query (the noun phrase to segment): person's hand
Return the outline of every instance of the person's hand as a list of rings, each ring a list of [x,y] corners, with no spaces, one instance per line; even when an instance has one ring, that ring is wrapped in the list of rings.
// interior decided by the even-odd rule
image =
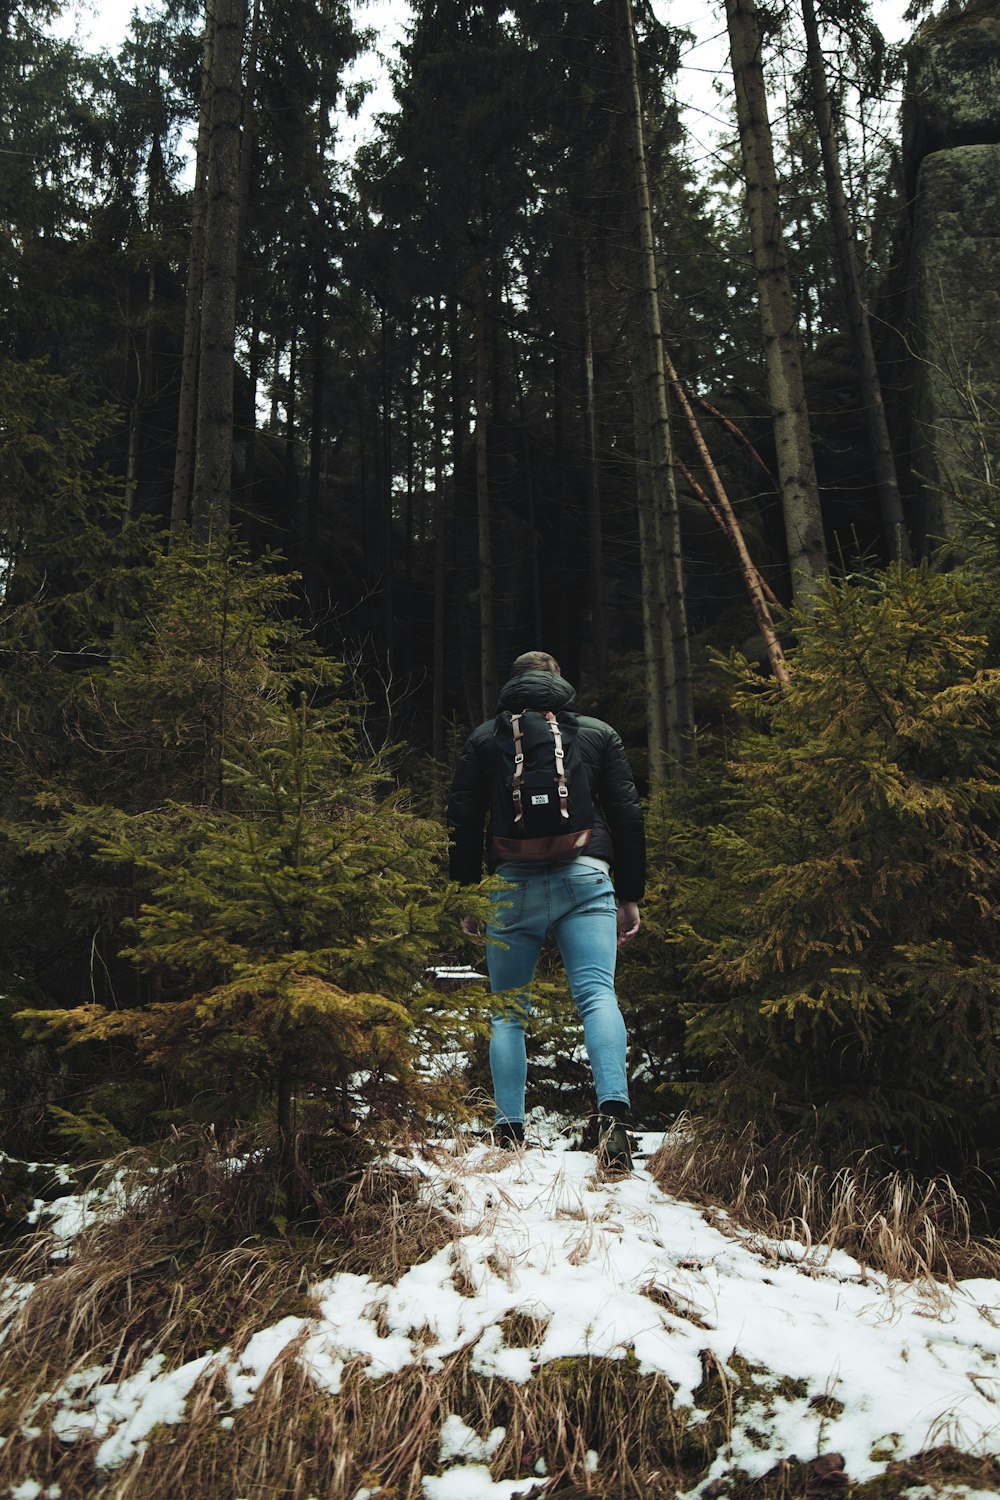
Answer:
[[[640,917],[638,903],[630,901],[619,903],[617,910],[618,947],[622,947],[636,936],[640,928]]]
[[[470,916],[464,916],[461,920],[461,927],[466,936],[476,942],[484,942],[480,920]]]

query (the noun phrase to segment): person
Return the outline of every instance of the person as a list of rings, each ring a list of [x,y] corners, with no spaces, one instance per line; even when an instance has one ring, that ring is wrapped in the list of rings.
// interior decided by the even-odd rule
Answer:
[[[628,1136],[629,1096],[626,1070],[627,1033],[615,990],[616,951],[638,935],[645,876],[645,836],[641,805],[621,739],[609,723],[578,715],[575,751],[583,765],[594,806],[594,828],[584,853],[554,861],[499,860],[491,847],[488,827],[498,750],[495,732],[503,714],[526,710],[572,713],[576,699],[575,689],[560,674],[558,662],[546,651],[527,651],[514,661],[511,678],[500,691],[496,721],[483,722],[467,739],[456,766],[448,807],[450,876],[460,884],[473,885],[482,880],[484,844],[488,869],[501,875],[506,887],[491,892],[491,914],[486,929],[486,953],[491,993],[505,996],[503,1011],[492,1016],[489,1056],[496,1108],[495,1139],[509,1148],[523,1144],[527,1069],[524,1022],[531,1010],[530,988],[543,942],[550,931],[555,937],[581,1020],[597,1097],[597,1158],[608,1173],[631,1171]],[[476,919],[466,916],[461,925],[470,938],[482,940]]]

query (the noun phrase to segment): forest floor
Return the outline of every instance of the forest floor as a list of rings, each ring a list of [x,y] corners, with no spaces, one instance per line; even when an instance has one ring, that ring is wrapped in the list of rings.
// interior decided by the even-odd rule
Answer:
[[[503,1500],[545,1496],[701,1500],[848,1496],[970,1499],[1000,1493],[1000,1282],[988,1278],[895,1280],[824,1244],[770,1239],[718,1211],[671,1197],[655,1181],[659,1135],[640,1135],[635,1174],[620,1181],[601,1181],[593,1159],[552,1128],[544,1147],[513,1154],[473,1140],[424,1143],[381,1163],[384,1192],[374,1199],[355,1256],[325,1264],[254,1244],[193,1264],[162,1250],[150,1201],[119,1176],[34,1206],[34,1248],[2,1285],[6,1356],[0,1380],[0,1498],[66,1500],[76,1496],[322,1497],[326,1500]]]

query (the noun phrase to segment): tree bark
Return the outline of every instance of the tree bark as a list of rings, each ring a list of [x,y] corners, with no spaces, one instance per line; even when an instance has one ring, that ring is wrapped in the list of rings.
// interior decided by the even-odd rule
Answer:
[[[244,244],[249,218],[250,190],[252,168],[257,129],[257,111],[256,104],[261,8],[260,0],[252,0],[251,14],[247,47],[246,79],[242,102],[242,124],[239,171],[239,204],[238,231],[239,243]]]
[[[231,506],[236,305],[237,300],[242,45],[245,19],[244,0],[212,0],[211,23],[214,29],[212,52],[210,134],[209,138],[204,272],[198,371],[197,428],[193,506],[195,523],[203,536],[215,537],[229,527]]]
[[[488,478],[488,369],[489,359],[485,265],[482,255],[477,255],[474,267],[475,327],[475,438],[479,584],[480,676],[482,716],[485,720],[495,713],[497,689],[494,631],[493,562],[490,500]]]
[[[299,328],[294,320],[289,334],[287,390],[283,449],[284,471],[285,503],[288,509],[290,530],[298,559],[301,555],[303,543],[301,509],[296,458],[299,363]]]
[[[449,418],[452,446],[452,514],[465,520],[468,502],[464,487],[469,439],[469,410],[476,394],[470,396],[465,356],[466,342],[463,336],[462,304],[456,292],[451,290],[448,297],[449,381]],[[451,644],[452,658],[456,663],[464,714],[467,722],[476,723],[482,711],[481,671],[478,650],[478,640],[467,626],[468,616],[463,609],[460,624],[454,625]],[[452,562],[463,574],[466,569],[466,526],[456,526],[456,536],[449,555]]]
[[[552,548],[545,560],[545,608],[542,607],[540,567],[538,597],[543,620],[547,617],[549,622],[545,635],[548,645],[570,680],[576,680],[579,625],[576,608],[576,592],[571,582],[568,549],[564,544]],[[567,456],[566,447],[567,369],[563,350],[557,344],[552,353],[551,422],[551,440],[553,456],[554,526],[556,536],[565,537],[567,530]],[[533,515],[531,519],[536,553],[538,549],[538,533]]]
[[[204,263],[213,57],[214,27],[210,16],[206,14],[203,49],[195,175],[192,198],[192,223],[188,262],[181,364],[177,438],[170,524],[172,539],[179,535],[189,518],[192,478],[194,467],[198,354],[201,324],[201,304]]]
[[[801,0],[814,113],[822,156],[827,197],[834,231],[839,275],[849,326],[858,362],[858,373],[886,542],[891,557],[909,563],[913,560],[890,438],[868,314],[863,297],[856,242],[843,183],[831,98],[813,0]]]
[[[294,1103],[294,1067],[288,1054],[284,1053],[280,1059],[276,1083],[276,1118],[278,1137],[279,1170],[282,1188],[286,1191],[289,1217],[293,1217],[297,1207],[297,1151]]]
[[[646,387],[645,401],[637,407],[649,421],[652,524],[652,544],[662,557],[664,596],[668,621],[664,656],[668,702],[667,772],[679,779],[696,758],[690,659],[680,540],[679,508],[674,472],[660,312],[655,245],[646,156],[636,40],[631,0],[621,0],[623,55],[635,201],[640,280],[635,336],[640,352],[638,367]]]
[[[658,544],[654,513],[651,460],[649,450],[650,425],[647,404],[648,389],[642,375],[638,350],[632,345],[633,368],[632,395],[633,399],[637,520],[647,731],[648,780],[651,794],[658,794],[665,786],[670,723],[676,721],[676,712],[671,697],[675,687],[672,673],[668,672],[665,656],[667,634],[665,629],[666,611],[662,549]]]
[[[445,343],[444,310],[439,302],[436,312],[436,337],[433,368],[433,463],[434,485],[433,546],[433,634],[432,657],[432,755],[439,764],[444,763],[446,752],[445,715],[446,628],[447,622],[447,550],[448,520],[445,481],[445,410],[444,365]]]
[[[584,404],[584,444],[586,469],[588,580],[591,638],[595,689],[599,698],[603,694],[607,679],[608,651],[605,598],[602,513],[600,478],[597,454],[597,420],[593,344],[593,325],[590,286],[590,259],[588,247],[584,246],[580,268]]]
[[[535,489],[529,433],[529,425],[524,398],[524,382],[516,353],[512,353],[514,383],[517,394],[517,407],[521,438],[521,450],[523,466],[523,497],[526,511],[529,542],[527,561],[531,627],[531,640],[540,641],[543,636],[543,620]],[[560,514],[562,506],[562,494],[560,486],[559,500]],[[558,399],[554,396],[554,408],[558,413]],[[559,423],[557,418],[553,425],[558,435]],[[556,434],[557,451],[560,438]],[[557,650],[555,654],[562,660]]]
[[[257,464],[257,426],[255,418],[250,424],[246,436],[246,452],[243,481],[247,519],[247,531],[250,548],[254,551],[258,524],[258,516],[255,504],[255,495]],[[260,297],[255,295],[252,303],[249,345],[249,410],[255,414],[257,409],[257,399],[261,381],[261,372],[264,353],[260,325]]]
[[[808,606],[818,579],[826,573],[827,559],[814,462],[797,324],[780,215],[771,130],[768,117],[759,28],[754,0],[725,0],[747,201],[757,280],[769,399],[773,416],[778,470],[794,601]]]
[[[390,368],[390,351],[387,307],[383,303],[380,309],[381,387],[380,544],[382,581],[382,628],[383,644],[390,671],[394,657],[394,627],[395,609],[394,586],[393,470],[392,459],[392,372]]]
[[[126,359],[130,357],[134,367],[134,395],[130,406],[124,494],[125,498],[124,511],[126,517],[132,518],[138,481],[143,422],[149,399],[150,376],[152,367],[152,336],[156,291],[155,267],[151,263],[147,271],[147,286],[143,321],[144,327],[141,354],[137,338],[130,335],[127,340]]]
[[[312,369],[309,456],[304,525],[304,552],[302,560],[303,586],[306,598],[314,614],[318,612],[318,559],[323,470],[326,357],[325,329],[327,286],[327,266],[322,257],[316,257],[313,269],[313,320],[311,344],[311,363]]]

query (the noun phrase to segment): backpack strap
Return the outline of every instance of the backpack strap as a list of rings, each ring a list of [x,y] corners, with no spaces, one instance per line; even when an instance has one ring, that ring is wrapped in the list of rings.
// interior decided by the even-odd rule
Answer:
[[[521,785],[524,771],[524,756],[522,747],[521,726],[521,711],[513,714],[511,720],[514,742],[514,773],[512,785],[512,796],[514,808],[514,820],[515,824],[523,823],[523,809]]]
[[[545,715],[553,736],[555,759],[558,782],[558,792],[560,803],[560,811],[563,818],[569,819],[568,796],[568,788],[565,774],[564,757],[564,751],[560,727],[554,713],[550,711]]]

